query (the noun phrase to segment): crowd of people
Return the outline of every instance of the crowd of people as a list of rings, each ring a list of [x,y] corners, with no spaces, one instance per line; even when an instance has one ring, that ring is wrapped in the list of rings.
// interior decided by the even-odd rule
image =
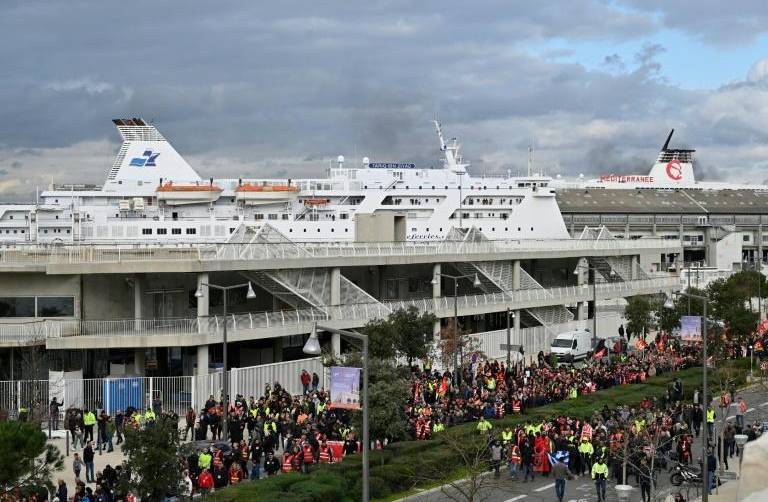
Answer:
[[[604,500],[605,480],[624,475],[623,459],[627,457],[627,471],[642,488],[644,500],[648,500],[650,482],[657,468],[670,457],[685,463],[694,462],[691,445],[703,425],[709,423],[709,412],[695,393],[693,402],[684,402],[682,385],[677,379],[661,399],[647,398],[636,408],[605,408],[587,420],[562,415],[539,423],[529,421],[513,429],[495,430],[490,420],[512,414],[524,415],[529,409],[615,386],[644,382],[649,377],[699,364],[697,348],[682,346],[663,336],[633,352],[627,352],[627,344],[609,356],[591,358],[580,366],[552,364],[542,352],[527,364],[517,363],[508,367],[502,362],[474,358],[462,367],[458,375],[433,370],[427,360],[422,367],[412,367],[410,396],[405,411],[413,439],[424,440],[448,427],[475,420],[477,430],[488,436],[491,464],[498,475],[502,465],[506,465],[510,476],[524,482],[537,476],[552,476],[557,482],[557,496],[562,500],[565,478],[587,474],[595,479],[599,500]],[[229,402],[225,433],[223,401],[211,395],[200,410],[189,408],[182,420],[183,440],[193,440],[181,459],[185,476],[179,493],[203,493],[282,472],[310,472],[317,465],[334,462],[360,451],[361,445],[347,410],[331,408],[329,392],[319,387],[319,376],[303,371],[300,377],[303,393],[293,396],[279,384],[267,385],[260,397],[238,395]],[[100,447],[109,451],[122,442],[126,428],[151,427],[159,420],[180,421],[175,413],[154,406],[144,411],[129,409],[111,416],[104,410],[66,410],[64,426],[70,431],[76,453],[73,467],[77,478],[74,501],[111,502],[115,493],[114,481],[119,477],[121,466],[94,471],[93,452]],[[725,433],[726,451],[732,451],[737,424]],[[62,495],[66,498],[66,485],[59,486]],[[84,483],[80,479],[80,470],[86,471]],[[379,438],[384,445],[390,438]]]

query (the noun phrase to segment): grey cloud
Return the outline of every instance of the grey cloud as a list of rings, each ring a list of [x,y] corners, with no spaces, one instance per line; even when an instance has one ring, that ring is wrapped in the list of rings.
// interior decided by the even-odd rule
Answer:
[[[609,161],[617,169],[647,171],[669,126],[679,127],[681,138],[704,147],[715,163],[725,158],[723,152],[761,141],[760,130],[768,130],[768,113],[754,107],[766,95],[763,87],[746,82],[710,91],[687,91],[664,82],[656,57],[663,48],[657,44],[645,45],[634,60],[608,55],[598,71],[559,59],[574,53],[568,49],[543,51],[543,57],[534,56],[531,49],[549,41],[613,43],[645,39],[658,29],[653,13],[639,9],[631,11],[600,0],[571,0],[553,8],[546,3],[490,1],[473,4],[451,1],[297,2],[250,3],[227,0],[215,4],[199,1],[185,2],[185,9],[166,2],[93,2],[74,0],[64,3],[7,2],[0,4],[0,28],[7,37],[0,51],[5,70],[0,77],[0,107],[13,120],[0,123],[0,158],[22,163],[27,179],[3,192],[34,193],[34,186],[48,184],[51,175],[98,183],[103,180],[119,140],[109,120],[121,116],[141,116],[156,123],[163,133],[204,176],[319,176],[338,153],[352,159],[408,160],[427,166],[440,166],[440,155],[430,120],[440,118],[449,136],[460,136],[476,173],[525,170],[527,145],[535,138],[538,165],[564,173],[597,172]],[[760,155],[735,153],[738,162],[752,166]],[[131,27],[116,34],[114,25]]]
[[[659,16],[666,27],[673,30],[681,30],[713,44],[731,46],[749,43],[768,32],[768,4],[763,0],[735,0],[725,3],[720,0],[619,0],[623,4],[631,7],[637,11]]]

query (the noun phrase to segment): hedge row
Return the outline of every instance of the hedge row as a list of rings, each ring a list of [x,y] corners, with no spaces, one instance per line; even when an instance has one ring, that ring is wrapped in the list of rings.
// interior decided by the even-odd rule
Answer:
[[[361,459],[358,455],[345,459],[344,463],[320,466],[311,475],[293,474],[283,475],[218,491],[212,496],[210,500],[225,502],[247,500],[287,500],[303,502],[336,502],[361,500]],[[433,439],[426,441],[405,441],[392,444],[386,450],[372,451],[370,462],[370,492],[372,499],[385,499],[404,494],[414,488],[418,473],[443,471],[446,480],[460,475],[454,454],[442,443],[439,434]],[[662,397],[673,378],[680,377],[687,395],[691,395],[694,389],[700,387],[702,372],[701,368],[691,368],[673,373],[668,373],[648,379],[646,383],[615,387],[569,400],[531,409],[526,415],[507,416],[503,419],[492,421],[495,429],[514,426],[527,420],[547,419],[562,414],[584,418],[588,418],[594,411],[602,409],[605,404],[611,407],[622,404],[636,404],[646,397]],[[749,360],[730,363],[735,385],[743,384],[749,369]],[[467,423],[452,428],[462,434],[477,434],[474,423]],[[719,382],[718,375],[714,371],[711,378],[713,393]]]

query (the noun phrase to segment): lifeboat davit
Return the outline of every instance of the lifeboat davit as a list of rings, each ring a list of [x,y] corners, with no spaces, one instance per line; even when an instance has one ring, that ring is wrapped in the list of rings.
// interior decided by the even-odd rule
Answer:
[[[178,205],[208,203],[216,201],[221,195],[222,190],[219,186],[211,184],[175,184],[168,182],[159,186],[156,190],[156,196],[158,201],[162,201],[169,205]]]
[[[241,201],[248,205],[252,205],[265,204],[277,202],[286,202],[291,201],[298,196],[299,187],[290,185],[258,185],[246,183],[235,188],[236,200]]]

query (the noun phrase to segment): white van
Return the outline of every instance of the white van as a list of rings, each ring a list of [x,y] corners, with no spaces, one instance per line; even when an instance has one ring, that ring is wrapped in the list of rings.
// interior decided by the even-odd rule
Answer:
[[[551,353],[557,357],[558,361],[571,362],[587,358],[592,353],[592,333],[588,330],[576,330],[558,334],[553,341],[551,345]]]

